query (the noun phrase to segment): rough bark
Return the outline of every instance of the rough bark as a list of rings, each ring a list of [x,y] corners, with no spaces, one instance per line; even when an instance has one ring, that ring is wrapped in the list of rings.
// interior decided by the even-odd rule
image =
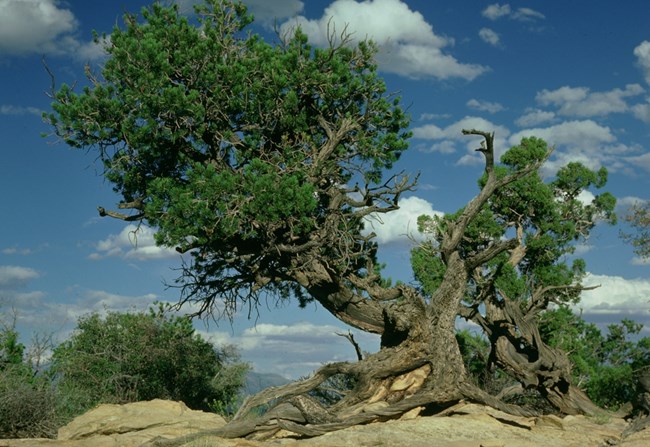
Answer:
[[[500,301],[495,298],[486,302],[486,317],[481,322],[491,342],[491,361],[521,383],[524,388],[536,390],[563,414],[579,414],[596,415],[603,411],[591,401],[585,393],[571,383],[571,365],[567,356],[563,351],[551,347],[544,343],[539,333],[536,322],[537,314],[533,312],[524,314],[519,303],[504,297]]]

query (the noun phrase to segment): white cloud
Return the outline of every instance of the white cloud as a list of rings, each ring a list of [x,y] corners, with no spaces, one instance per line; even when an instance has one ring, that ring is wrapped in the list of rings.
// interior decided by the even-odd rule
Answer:
[[[545,111],[537,109],[528,109],[524,115],[515,120],[515,124],[521,127],[525,127],[534,126],[545,123],[551,121],[556,117],[554,112]]]
[[[92,41],[85,43],[80,43],[75,40],[70,40],[70,47],[75,49],[72,52],[77,59],[85,62],[88,61],[98,61],[107,57],[108,53],[106,49],[110,43],[110,37],[108,34],[106,37],[101,39],[96,42]]]
[[[0,53],[14,55],[38,53],[55,54],[63,53],[66,49],[62,44],[62,39],[74,32],[78,26],[77,20],[71,11],[61,6],[58,0],[0,0],[0,49]]]
[[[512,10],[509,4],[501,5],[497,3],[496,4],[492,4],[488,6],[483,10],[482,15],[487,18],[491,20],[496,20],[502,17],[507,16],[511,14]]]
[[[433,209],[432,204],[423,199],[415,196],[401,199],[399,203],[400,208],[395,211],[383,214],[370,215],[366,220],[366,233],[374,232],[377,235],[376,240],[381,244],[385,244],[398,241],[407,241],[411,238],[419,239],[422,237],[417,230],[417,218],[421,215],[442,215],[442,213]]]
[[[442,140],[438,143],[442,146],[432,146],[432,151],[439,149],[443,149],[448,153],[454,152],[454,142],[465,145],[467,152],[458,160],[458,164],[463,165],[479,165],[483,162],[483,158],[475,150],[479,145],[481,137],[469,137],[462,134],[462,129],[475,129],[488,132],[495,132],[495,138],[494,142],[495,152],[495,157],[498,159],[509,147],[507,144],[507,139],[510,134],[509,130],[503,126],[498,125],[480,117],[467,116],[443,129],[433,124],[429,124],[417,127],[412,129],[414,138],[426,140]]]
[[[433,153],[450,154],[456,152],[456,142],[451,140],[442,140],[442,141],[434,143],[428,146],[418,145],[417,147],[420,152],[429,153]]]
[[[614,323],[619,321],[623,318],[631,318],[645,324],[650,323],[650,280],[641,278],[635,279],[628,279],[618,276],[589,274],[584,281],[584,286],[600,286],[595,289],[581,292],[581,301],[576,307],[582,311],[584,316],[590,319],[599,319]]]
[[[482,15],[487,18],[494,21],[504,17],[519,21],[533,21],[537,19],[545,19],[544,14],[530,8],[523,7],[513,10],[509,4],[500,4],[496,3],[488,6],[482,11]]]
[[[238,347],[244,360],[251,362],[256,371],[280,374],[285,377],[295,379],[306,376],[327,362],[356,360],[356,356],[352,345],[343,337],[336,335],[338,333],[348,333],[348,328],[343,325],[329,324],[319,324],[303,321],[289,324],[264,323],[245,329],[236,335],[231,332],[221,331],[198,331],[204,338],[218,345],[225,344],[233,344]],[[378,345],[378,336],[354,331],[355,340],[360,344],[362,350],[375,351]]]
[[[35,107],[29,107],[10,105],[4,105],[0,105],[0,115],[14,115],[16,116],[32,114],[40,117],[44,111]]]
[[[631,265],[639,265],[643,266],[650,265],[650,258],[645,258],[636,256],[634,257],[633,257],[631,261]]]
[[[620,154],[627,149],[616,142],[616,138],[608,127],[603,126],[591,120],[581,120],[579,121],[568,121],[544,128],[529,128],[511,135],[509,139],[511,145],[519,144],[522,138],[533,136],[544,139],[549,145],[556,147],[553,158],[545,164],[543,170],[552,175],[562,166],[572,161],[580,162],[591,169],[597,169],[604,165],[613,170],[621,167]]]
[[[2,253],[6,255],[28,255],[32,253],[32,250],[28,248],[20,248],[16,246],[12,246],[14,247],[9,247],[2,249]]]
[[[66,339],[74,329],[79,318],[93,312],[103,315],[109,312],[145,311],[156,301],[165,301],[160,297],[152,293],[140,295],[123,295],[101,290],[86,289],[78,286],[74,286],[65,291],[68,298],[77,297],[73,300],[69,299],[64,302],[54,300],[45,293],[41,291],[17,292],[9,294],[6,302],[0,302],[5,309],[11,308],[15,313],[16,319],[16,328],[20,335],[22,343],[29,344],[29,339],[35,334],[42,335],[53,335],[57,343]]]
[[[629,163],[633,165],[641,168],[646,171],[650,172],[650,152],[645,152],[647,153],[637,156],[627,157],[626,159]]]
[[[644,89],[638,84],[627,84],[624,89],[616,88],[612,90],[603,92],[591,92],[589,88],[585,87],[574,87],[564,86],[555,90],[543,90],[537,93],[536,98],[537,102],[546,106],[550,105],[557,106],[559,115],[581,117],[603,116],[613,113],[627,112],[630,108],[626,102],[625,98],[637,96],[644,93]]]
[[[174,249],[156,246],[154,238],[154,232],[151,228],[144,225],[137,226],[129,223],[119,234],[113,234],[96,244],[96,251],[90,255],[90,259],[99,259],[111,256],[117,256],[129,259],[145,260],[177,257],[179,255]]]
[[[631,107],[632,112],[635,117],[640,120],[646,123],[650,124],[650,99],[648,103],[640,104],[636,104]]]
[[[423,139],[439,139],[444,137],[445,133],[443,129],[433,124],[427,124],[412,129],[413,135],[414,138]]]
[[[521,21],[531,21],[537,19],[545,19],[545,15],[537,11],[530,8],[521,7],[516,10],[512,15],[513,19]]]
[[[481,28],[478,33],[480,38],[485,42],[491,45],[496,47],[500,45],[500,37],[498,33],[491,29],[487,28]]]
[[[13,289],[22,287],[30,281],[39,277],[40,275],[36,270],[27,267],[8,265],[0,265],[0,289]]]
[[[312,20],[299,16],[282,24],[280,30],[284,35],[299,25],[316,45],[324,46],[328,44],[328,34],[338,35],[345,29],[352,34],[353,39],[371,39],[376,42],[380,49],[377,59],[382,70],[411,78],[432,78],[444,79],[457,78],[472,80],[489,69],[481,65],[461,63],[451,55],[443,53],[442,49],[453,44],[452,39],[435,34],[432,27],[419,12],[413,11],[402,0],[368,0],[360,3],[353,0],[336,0],[325,9],[321,19]]]
[[[646,83],[650,84],[650,41],[643,41],[634,49],[633,53],[637,58],[637,62],[643,73],[645,78]]]
[[[466,104],[469,108],[480,111],[487,112],[493,114],[504,110],[505,109],[503,105],[499,103],[495,102],[483,101],[474,99],[470,99]]]

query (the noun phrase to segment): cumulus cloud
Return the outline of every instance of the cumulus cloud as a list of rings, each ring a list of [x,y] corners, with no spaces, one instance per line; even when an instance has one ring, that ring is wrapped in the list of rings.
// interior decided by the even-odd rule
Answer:
[[[650,124],[650,99],[648,103],[640,104],[636,104],[633,106],[631,108],[633,115],[638,119],[646,123]]]
[[[538,109],[528,109],[522,116],[515,120],[515,124],[520,127],[525,127],[534,126],[552,121],[556,116],[554,112],[545,111]]]
[[[491,45],[496,47],[500,45],[500,37],[498,33],[491,29],[487,28],[481,28],[478,33],[480,38],[485,42]]]
[[[366,233],[374,232],[377,235],[376,240],[381,244],[385,244],[398,241],[407,241],[411,238],[419,239],[421,236],[417,230],[417,218],[421,215],[442,215],[442,213],[434,210],[432,204],[423,199],[415,196],[401,199],[399,203],[400,208],[395,211],[383,214],[374,214],[367,217],[366,224]]]
[[[633,52],[637,59],[637,63],[641,69],[644,75],[646,83],[650,84],[650,41],[644,41],[634,48]]]
[[[510,16],[512,10],[509,4],[500,5],[499,3],[489,5],[483,10],[482,15],[487,18],[491,20],[496,20],[502,17]]]
[[[64,2],[57,0],[0,0],[0,55],[22,55],[37,54],[60,55],[67,54],[85,62],[100,60],[106,56],[105,48],[106,42],[102,41],[97,43],[93,41],[83,42],[78,39],[79,22],[71,10],[67,8]],[[16,108],[12,106],[2,106],[8,108],[1,114],[9,114],[40,113],[32,108]]]
[[[641,155],[628,157],[625,159],[632,165],[640,167],[646,171],[650,172],[650,151]]]
[[[483,101],[475,99],[471,99],[465,104],[471,109],[472,109],[493,114],[505,110],[505,108],[502,104],[495,102]]]
[[[129,259],[143,260],[158,259],[177,257],[178,253],[174,249],[157,246],[154,239],[154,231],[149,227],[143,225],[137,226],[129,223],[119,234],[114,234],[110,235],[105,239],[97,243],[95,247],[96,251],[88,257],[94,260],[112,256],[117,256]]]
[[[44,292],[35,290],[23,292],[14,291],[6,295],[8,299],[0,303],[5,309],[12,309],[16,318],[16,328],[20,335],[22,343],[29,344],[30,337],[34,334],[45,335],[53,335],[57,342],[65,340],[73,331],[79,318],[93,312],[104,315],[108,312],[146,311],[155,301],[165,301],[154,293],[138,295],[123,295],[101,290],[88,289],[77,286],[73,286],[66,290],[66,295],[70,298],[75,297],[66,301],[54,300]]]
[[[317,324],[310,322],[303,321],[287,324],[262,323],[246,329],[235,335],[231,332],[205,330],[200,332],[203,337],[218,345],[225,344],[234,344],[240,349],[243,359],[252,362],[255,371],[275,373],[291,379],[297,379],[308,375],[325,363],[339,361],[351,361],[356,359],[354,350],[345,338],[337,335],[337,333],[348,333],[348,328],[341,324]],[[379,340],[377,336],[365,333],[354,333],[355,339],[365,351],[376,351]]]
[[[591,92],[589,88],[585,87],[574,87],[564,86],[555,90],[543,90],[536,95],[536,101],[542,105],[549,106],[549,105],[558,107],[558,114],[566,116],[583,117],[604,116],[613,113],[621,113],[631,110],[625,99],[631,97],[638,96],[646,91],[638,84],[627,84],[624,89],[616,88],[612,90],[603,92]]]
[[[533,21],[539,19],[545,19],[544,14],[530,8],[523,7],[513,10],[509,4],[502,4],[496,3],[487,6],[482,12],[482,15],[487,18],[494,21],[503,18],[507,18],[519,21]]]
[[[533,136],[544,139],[551,146],[555,146],[556,150],[552,159],[545,164],[543,168],[546,173],[553,174],[562,166],[572,161],[579,162],[591,169],[597,169],[604,165],[613,170],[622,168],[620,157],[628,148],[616,143],[616,138],[609,127],[603,126],[591,120],[580,120],[578,121],[567,121],[547,127],[530,128],[518,132],[510,136],[509,140],[512,146],[518,144],[522,138]]]
[[[628,279],[618,276],[590,274],[584,280],[584,286],[600,286],[595,289],[581,292],[581,301],[576,307],[588,319],[593,321],[611,324],[619,321],[624,318],[630,318],[650,327],[650,280],[641,278],[633,279]]]
[[[455,152],[457,144],[465,144],[466,152],[458,161],[459,165],[478,165],[484,162],[481,155],[476,153],[475,149],[479,146],[481,137],[469,137],[462,134],[462,129],[475,129],[495,132],[495,155],[498,159],[508,148],[507,143],[507,139],[510,134],[509,130],[503,126],[498,125],[480,117],[466,116],[460,120],[443,128],[437,126],[433,124],[427,124],[413,129],[413,137],[417,139],[436,141],[429,151],[435,151],[447,153]]]
[[[420,144],[415,147],[421,152],[427,153],[431,153],[450,154],[456,152],[456,143],[451,140],[442,140],[442,141],[427,145]]]
[[[0,265],[0,290],[5,289],[11,289],[23,287],[30,281],[39,277],[40,275],[37,271],[31,268],[11,265]]]
[[[407,4],[400,0],[370,0],[362,2],[351,0],[336,0],[325,9],[321,18],[313,20],[298,16],[282,24],[280,28],[282,33],[289,33],[299,25],[316,45],[324,46],[328,44],[328,35],[333,32],[337,35],[345,29],[352,34],[353,39],[371,39],[377,43],[380,49],[377,59],[382,70],[411,78],[431,78],[446,79],[457,78],[471,80],[486,72],[488,68],[480,65],[462,63],[452,56],[443,52],[443,48],[453,45],[453,39],[435,34],[432,27],[419,12],[411,10]]]
[[[73,13],[68,9],[64,7],[56,0],[0,0],[0,49],[0,54],[16,55],[37,53],[58,54],[62,53],[65,48],[61,45],[64,39],[77,30],[78,22]]]

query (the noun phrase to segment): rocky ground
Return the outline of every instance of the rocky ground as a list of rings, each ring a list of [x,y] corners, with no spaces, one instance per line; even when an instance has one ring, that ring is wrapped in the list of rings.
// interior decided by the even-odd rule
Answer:
[[[625,420],[612,417],[590,418],[581,416],[524,418],[511,416],[493,409],[469,403],[461,403],[449,409],[441,416],[420,417],[413,413],[399,420],[354,427],[311,439],[297,440],[289,436],[268,441],[253,441],[240,439],[202,438],[187,445],[193,447],[336,447],[351,446],[431,447],[535,447],[539,446],[568,447],[614,446],[633,447],[650,447],[650,428],[626,436],[624,432],[630,425]],[[58,439],[0,440],[0,447],[137,447],[156,437],[176,437],[203,429],[219,428],[226,423],[222,418],[214,414],[190,410],[183,403],[159,400],[122,405],[102,405],[78,418],[59,430]]]

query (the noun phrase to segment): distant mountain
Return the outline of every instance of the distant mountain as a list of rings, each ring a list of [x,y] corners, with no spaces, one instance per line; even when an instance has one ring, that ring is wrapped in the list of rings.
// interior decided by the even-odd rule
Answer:
[[[246,377],[246,382],[242,391],[243,395],[251,395],[269,387],[283,385],[292,381],[278,374],[268,373],[261,373],[250,371]]]

